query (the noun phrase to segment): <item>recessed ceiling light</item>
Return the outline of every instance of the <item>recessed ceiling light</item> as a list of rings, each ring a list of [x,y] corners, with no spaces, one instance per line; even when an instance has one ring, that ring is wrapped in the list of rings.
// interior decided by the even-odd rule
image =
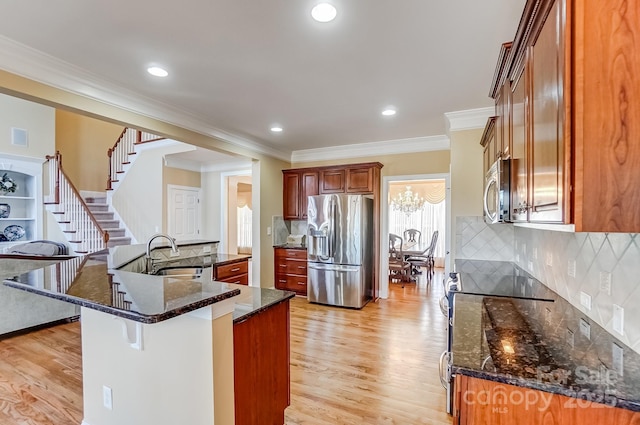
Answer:
[[[273,126],[272,128],[271,126],[271,131],[274,132],[282,132],[283,130],[283,128],[279,126]]]
[[[396,114],[396,110],[393,108],[387,108],[382,111],[382,115],[387,116],[392,116]]]
[[[168,76],[168,72],[164,69],[156,66],[152,66],[152,67],[147,68],[147,72],[152,75],[155,76],[160,77],[164,77]]]
[[[327,22],[331,21],[335,18],[337,13],[336,8],[332,5],[328,3],[320,3],[314,7],[311,12],[312,16],[316,21],[321,22]]]

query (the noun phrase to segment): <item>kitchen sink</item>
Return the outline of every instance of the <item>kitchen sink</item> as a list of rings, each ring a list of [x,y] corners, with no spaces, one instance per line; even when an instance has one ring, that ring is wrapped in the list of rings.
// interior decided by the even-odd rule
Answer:
[[[203,268],[196,266],[174,266],[170,267],[161,268],[152,274],[160,276],[179,277],[197,278],[201,276],[203,272]]]

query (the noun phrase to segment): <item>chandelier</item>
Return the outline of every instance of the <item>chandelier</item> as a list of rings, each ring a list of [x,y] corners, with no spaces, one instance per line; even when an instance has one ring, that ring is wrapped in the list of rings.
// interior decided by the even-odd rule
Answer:
[[[408,215],[422,208],[425,202],[425,199],[419,196],[417,193],[415,195],[411,190],[411,186],[406,186],[406,191],[399,193],[396,197],[391,200],[391,205],[394,211],[402,211]]]

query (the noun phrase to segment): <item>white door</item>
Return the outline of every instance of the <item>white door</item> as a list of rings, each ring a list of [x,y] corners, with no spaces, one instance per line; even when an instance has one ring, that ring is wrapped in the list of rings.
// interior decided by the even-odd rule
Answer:
[[[168,234],[178,240],[192,240],[200,238],[200,189],[194,188],[179,187],[170,185],[168,188],[168,214],[167,216]]]

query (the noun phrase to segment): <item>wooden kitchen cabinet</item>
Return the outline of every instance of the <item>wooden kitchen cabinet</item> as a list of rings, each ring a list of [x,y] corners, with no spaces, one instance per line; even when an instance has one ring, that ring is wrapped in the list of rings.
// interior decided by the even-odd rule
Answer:
[[[274,247],[274,261],[275,285],[276,289],[292,291],[298,295],[307,296],[307,253],[306,249]]]
[[[495,129],[496,121],[496,117],[494,116],[488,118],[480,143],[483,148],[483,177],[487,173],[495,161],[494,155],[496,142],[496,133]]]
[[[307,208],[308,196],[319,194],[319,174],[317,171],[291,170],[283,170],[283,213],[284,219],[291,220],[306,220],[307,216]]]
[[[462,375],[456,375],[454,386],[454,400],[453,423],[457,425],[511,424],[528,425],[555,425],[618,424],[632,424],[640,422],[640,413],[583,399],[587,394],[582,394],[582,398],[573,398],[562,395],[545,392],[529,388],[515,386]],[[594,399],[599,394],[593,394]],[[614,396],[610,402],[615,401]]]
[[[382,164],[377,162],[363,163],[283,170],[283,213],[284,219],[293,220],[306,220],[307,196],[314,194],[357,194],[372,195],[374,207],[373,215],[374,225],[374,264],[379,264],[380,260],[380,206],[380,177]],[[377,267],[375,267],[373,275],[374,300],[378,298],[379,287]],[[280,278],[289,282],[281,282],[282,286],[287,285],[292,287],[299,282],[290,276]],[[306,296],[306,284],[304,293]]]
[[[290,403],[290,337],[289,328],[290,322],[289,299],[233,324],[234,365],[235,425],[247,425],[284,424],[284,410]]]
[[[522,17],[505,64],[499,64],[505,72],[496,72],[490,95],[498,101],[496,108],[499,118],[511,128],[507,142],[513,162],[511,187],[516,188],[511,202],[514,221],[574,224],[577,232],[640,232],[640,191],[638,187],[640,176],[640,122],[636,119],[640,114],[640,64],[638,49],[630,40],[640,39],[640,12],[623,0],[527,0]],[[511,83],[511,107],[499,107],[505,84]],[[526,173],[526,191],[523,185]]]
[[[344,167],[323,169],[320,172],[320,194],[346,193],[346,170]]]
[[[217,265],[213,265],[213,276],[214,280],[222,282],[246,285],[248,285],[248,266],[249,264],[248,259],[227,264]]]

